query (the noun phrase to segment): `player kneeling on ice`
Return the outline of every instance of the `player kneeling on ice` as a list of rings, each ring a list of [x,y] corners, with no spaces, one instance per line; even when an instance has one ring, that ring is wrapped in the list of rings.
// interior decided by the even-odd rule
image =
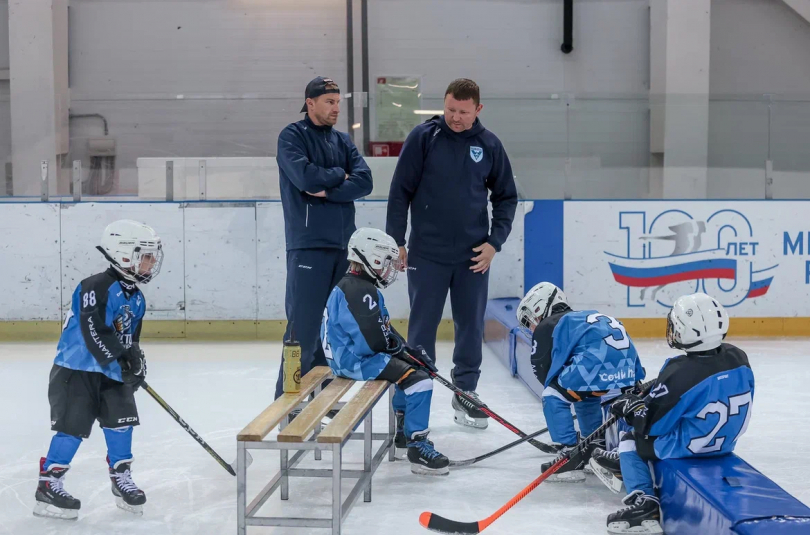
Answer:
[[[593,466],[622,476],[628,493],[623,501],[628,507],[610,515],[607,520],[608,534],[635,533],[661,534],[659,501],[655,495],[648,460],[720,456],[732,452],[738,439],[745,431],[750,420],[754,391],[754,377],[745,353],[737,347],[723,342],[729,328],[729,317],[721,304],[703,292],[676,299],[667,319],[667,340],[670,347],[686,351],[686,355],[670,358],[664,365],[649,395],[644,398],[631,394],[625,395],[612,405],[611,412],[624,418],[634,429],[621,437],[618,454],[595,450],[591,460]]]
[[[449,473],[449,459],[434,449],[432,442],[427,439],[433,382],[424,370],[413,366],[401,356],[406,349],[400,336],[393,332],[381,289],[387,288],[395,281],[400,268],[398,247],[394,239],[381,230],[361,227],[352,235],[348,244],[349,271],[332,291],[328,299],[321,327],[321,338],[326,358],[335,375],[355,380],[386,380],[396,384],[396,391],[393,401],[397,422],[395,444],[398,449],[406,449],[412,472],[416,474],[445,475]],[[419,348],[419,359],[432,366],[431,358]]]
[[[64,489],[64,477],[83,439],[89,437],[94,420],[98,420],[103,430],[107,445],[107,462],[113,493],[120,508],[140,515],[147,497],[132,480],[130,469],[133,459],[131,448],[133,428],[139,422],[134,393],[146,377],[145,356],[138,346],[146,304],[137,283],[146,284],[158,274],[163,258],[161,240],[150,227],[134,221],[122,220],[107,225],[98,248],[111,263],[110,269],[82,280],[73,293],[71,307],[67,314],[50,377],[48,393],[51,413],[51,429],[56,432],[46,457],[40,460],[40,473],[34,515],[76,520],[81,503]]]
[[[569,307],[565,294],[552,283],[542,282],[532,288],[521,301],[516,314],[520,326],[532,339],[531,363],[535,374],[544,387],[542,398],[544,414],[552,440],[562,446],[563,451],[569,450],[577,444],[577,436],[570,406],[575,408],[582,436],[589,436],[603,423],[600,396],[631,387],[646,376],[635,348],[621,323],[615,319],[593,310],[574,311]],[[547,481],[579,482],[585,479],[584,468],[588,461],[590,450],[583,455],[577,455],[550,477]],[[545,472],[554,462],[547,462],[540,468]]]

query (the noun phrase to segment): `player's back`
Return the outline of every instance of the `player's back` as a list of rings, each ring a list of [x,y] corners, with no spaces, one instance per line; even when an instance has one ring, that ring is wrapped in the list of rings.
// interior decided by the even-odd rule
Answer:
[[[552,369],[565,367],[560,375],[560,384],[573,391],[605,391],[630,386],[644,377],[644,371],[640,364],[637,352],[623,325],[616,319],[593,310],[570,312],[561,318],[554,330],[554,345],[552,357]]]
[[[649,396],[650,402],[644,433],[656,439],[654,443],[656,456],[661,459],[720,455],[732,452],[737,440],[745,431],[750,419],[754,393],[754,377],[746,353],[731,344],[723,344],[710,352],[688,354],[671,359],[664,365],[657,382]]]
[[[321,327],[321,340],[326,357],[330,365],[337,374],[359,380],[365,375],[363,366],[372,363],[360,362],[387,350],[388,314],[382,294],[366,275],[350,273],[343,277],[329,295]]]
[[[111,269],[82,280],[77,286],[72,295],[71,307],[67,314],[57,348],[55,364],[69,369],[102,373],[115,380],[121,380],[121,372],[117,360],[121,349],[130,347],[139,328],[145,311],[145,302],[143,296],[133,283],[125,289]],[[100,364],[99,359],[109,362],[105,365]]]

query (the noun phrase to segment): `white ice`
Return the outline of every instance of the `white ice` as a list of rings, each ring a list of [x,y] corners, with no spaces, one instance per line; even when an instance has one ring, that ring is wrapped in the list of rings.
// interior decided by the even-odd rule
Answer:
[[[137,393],[142,425],[135,430],[133,475],[148,497],[143,518],[116,509],[106,472],[104,435],[97,426],[78,452],[66,481],[66,489],[83,502],[77,522],[36,518],[32,514],[39,458],[46,453],[50,439],[47,385],[55,344],[0,344],[0,511],[0,534],[27,535],[106,535],[124,533],[132,535],[231,534],[236,532],[235,478],[227,473],[144,392]],[[144,342],[149,365],[149,382],[202,437],[229,462],[235,459],[235,434],[271,402],[280,356],[279,343],[198,343]],[[373,501],[365,504],[360,498],[344,524],[344,534],[428,534],[418,523],[419,513],[428,510],[456,520],[471,521],[486,518],[540,474],[540,465],[550,458],[526,444],[471,467],[455,470],[445,478],[412,476],[406,462],[382,463],[373,481]],[[736,452],[802,501],[810,504],[810,482],[806,476],[810,427],[806,425],[810,404],[810,344],[805,340],[782,341],[743,339],[736,342],[748,352],[757,382],[753,418]],[[583,484],[544,483],[487,529],[486,534],[538,534],[575,535],[604,533],[605,516],[620,507],[619,496],[610,493],[593,475]],[[527,433],[545,426],[539,401],[486,349],[478,393],[488,405]],[[430,434],[438,449],[455,460],[473,457],[511,441],[516,437],[493,421],[486,431],[468,430],[453,423],[449,391],[437,384],[434,391]],[[274,494],[261,513],[329,516],[330,495],[329,479],[291,479],[290,501],[282,502]],[[278,453],[258,450],[248,474],[250,500],[278,468]],[[664,359],[674,353],[662,343],[641,341],[637,345],[650,377],[656,374]],[[248,528],[248,534],[326,534],[327,530],[283,528]],[[440,370],[449,377],[452,343],[438,344]],[[344,451],[351,468],[362,467],[361,443],[351,443]],[[375,426],[379,431],[387,424],[385,409],[375,411]],[[302,466],[316,465],[310,457]],[[324,464],[332,456],[324,452]]]

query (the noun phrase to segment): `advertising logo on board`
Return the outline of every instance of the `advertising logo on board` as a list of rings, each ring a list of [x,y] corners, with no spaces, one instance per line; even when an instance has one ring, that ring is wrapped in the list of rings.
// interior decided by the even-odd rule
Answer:
[[[750,220],[740,211],[729,209],[718,210],[708,214],[691,214],[679,209],[669,209],[658,213],[650,211],[623,211],[619,213],[619,228],[624,235],[621,250],[605,251],[614,280],[627,288],[627,307],[642,307],[654,303],[669,308],[678,296],[695,292],[704,292],[716,297],[725,307],[734,307],[746,300],[766,295],[774,278],[773,271],[778,265],[759,265],[756,261],[759,243]]]

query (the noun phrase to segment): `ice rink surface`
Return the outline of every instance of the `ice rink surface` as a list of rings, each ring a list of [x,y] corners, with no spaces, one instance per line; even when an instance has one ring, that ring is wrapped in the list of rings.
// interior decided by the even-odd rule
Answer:
[[[82,445],[66,478],[66,489],[83,502],[78,522],[36,518],[32,514],[39,458],[46,453],[50,439],[47,382],[56,344],[0,344],[0,522],[0,534],[27,535],[219,535],[236,533],[235,478],[226,472],[142,390],[136,393],[142,425],[135,430],[133,476],[148,498],[143,517],[136,517],[115,507],[106,470],[104,437],[98,426]],[[148,382],[228,462],[235,460],[235,434],[271,403],[281,351],[279,343],[191,343],[146,341],[143,345],[148,361]],[[418,523],[418,516],[425,509],[456,520],[475,521],[491,514],[540,474],[540,465],[550,458],[526,444],[471,467],[455,469],[449,476],[428,478],[412,475],[406,462],[382,463],[374,479],[372,503],[357,502],[344,525],[344,534],[428,534]],[[803,502],[810,503],[810,480],[807,475],[810,428],[807,424],[810,407],[810,341],[742,339],[734,341],[748,353],[757,383],[752,421],[736,452]],[[486,530],[487,534],[575,535],[604,533],[605,516],[620,507],[620,496],[610,493],[593,475],[583,484],[543,484]],[[540,402],[486,350],[478,391],[484,403],[527,433],[545,427]],[[453,459],[464,459],[490,451],[517,438],[493,421],[486,431],[469,430],[452,423],[451,392],[436,383],[431,416],[431,438],[439,450]],[[262,514],[329,515],[329,479],[291,479],[290,501],[282,503],[276,493],[262,509]],[[278,452],[253,451],[255,461],[248,472],[249,500],[267,482],[278,465]],[[676,354],[662,342],[640,341],[636,344],[650,378],[656,375],[665,358]],[[326,534],[327,530],[282,528],[248,528],[248,534]],[[362,468],[362,444],[354,441],[344,449],[347,468]],[[450,377],[452,343],[438,344],[440,373]],[[374,425],[377,430],[386,424],[386,411],[377,407]],[[311,455],[300,467],[315,465]],[[325,451],[324,464],[332,455]]]

